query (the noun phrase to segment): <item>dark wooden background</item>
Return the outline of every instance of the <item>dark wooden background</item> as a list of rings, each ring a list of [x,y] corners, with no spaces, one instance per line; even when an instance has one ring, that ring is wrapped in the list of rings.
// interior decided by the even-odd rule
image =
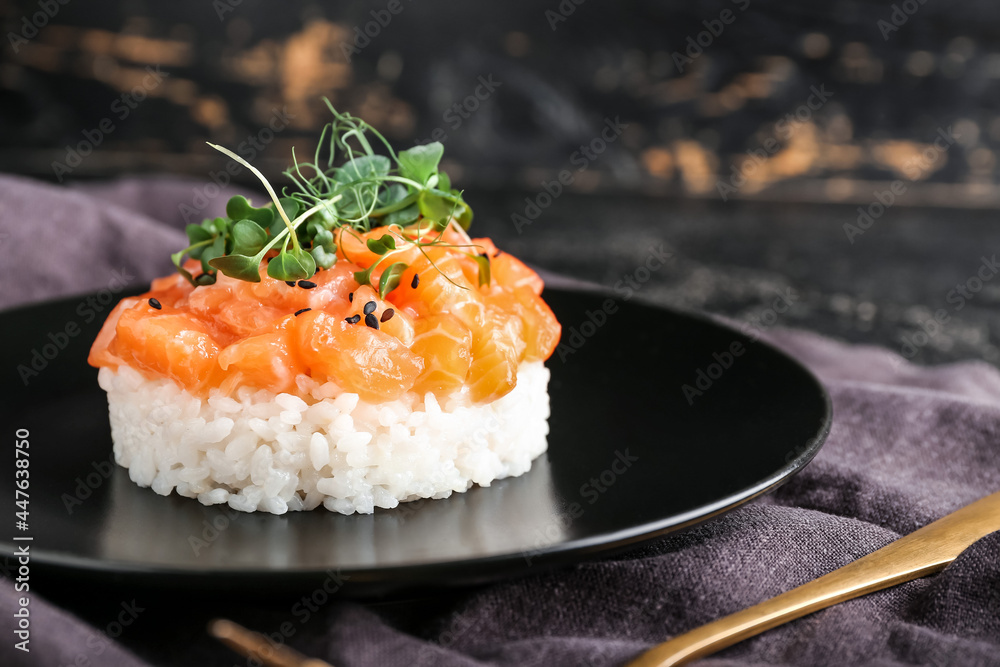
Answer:
[[[141,174],[192,178],[192,199],[226,163],[205,145],[206,140],[234,147],[252,137],[267,138],[253,161],[275,180],[290,161],[292,145],[308,154],[327,115],[320,97],[370,120],[401,148],[445,132],[447,168],[477,210],[476,228],[540,265],[611,286],[642,263],[651,243],[665,243],[677,256],[645,285],[639,297],[751,321],[766,311],[776,289],[794,289],[798,300],[774,325],[807,327],[849,340],[900,348],[936,310],[946,309],[951,321],[913,355],[924,363],[963,358],[999,360],[996,308],[1000,285],[988,282],[958,311],[947,295],[974,275],[996,247],[997,153],[1000,132],[1000,4],[979,1],[908,3],[841,0],[825,3],[749,0],[692,3],[672,0],[456,3],[439,0],[399,0],[392,15],[387,2],[144,1],[8,0],[0,5],[5,36],[0,67],[0,170],[57,182]],[[519,229],[512,220],[564,169],[578,170],[580,147],[598,138],[607,118],[627,126],[532,223]],[[262,132],[281,109],[291,118],[288,127],[270,136]],[[473,96],[481,78],[501,84],[480,99]],[[858,237],[859,207],[873,214],[871,226]],[[357,29],[375,34],[352,50]],[[895,185],[899,194],[884,211],[880,206]],[[61,166],[91,148],[67,174]],[[244,172],[234,180],[253,187],[253,178]],[[933,145],[942,132],[954,139]]]

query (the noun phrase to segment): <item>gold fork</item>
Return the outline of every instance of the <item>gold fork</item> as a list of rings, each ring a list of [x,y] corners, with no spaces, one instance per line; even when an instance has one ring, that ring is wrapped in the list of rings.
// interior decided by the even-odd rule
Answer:
[[[308,658],[287,646],[277,644],[264,635],[247,629],[232,621],[225,619],[214,619],[208,623],[208,633],[236,652],[253,659],[268,667],[334,667],[321,659]]]
[[[970,545],[990,533],[1000,530],[1000,493],[995,493],[954,512],[852,563],[815,580],[757,605],[705,625],[653,647],[628,664],[627,667],[668,667],[706,656],[770,629],[840,602],[941,571]]]

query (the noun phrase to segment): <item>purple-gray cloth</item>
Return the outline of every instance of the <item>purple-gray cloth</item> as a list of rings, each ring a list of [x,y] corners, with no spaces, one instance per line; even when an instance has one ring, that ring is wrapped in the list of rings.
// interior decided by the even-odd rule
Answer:
[[[336,666],[621,665],[652,644],[763,600],[844,565],[964,505],[1000,489],[1000,373],[987,363],[963,363],[935,368],[916,367],[883,349],[845,345],[805,332],[775,330],[768,339],[813,369],[832,395],[835,417],[829,440],[812,464],[777,492],[722,517],[619,556],[483,588],[444,594],[436,604],[417,603],[417,625],[384,608],[347,602],[330,603],[289,644]],[[12,177],[0,177],[0,307],[108,288],[114,279],[139,284],[170,270],[167,253],[183,246],[184,204],[191,207],[202,187],[194,182],[132,179],[105,185],[55,187]],[[943,573],[844,603],[768,632],[701,662],[708,665],[1000,665],[1000,532],[974,544]],[[85,654],[96,665],[184,664],[185,650],[216,656],[218,663],[202,658],[196,664],[246,664],[204,648],[213,642],[200,636],[161,654],[157,648],[132,644],[133,651],[36,595],[32,602],[32,653],[18,652],[7,628],[0,643],[0,664],[62,666]],[[288,608],[261,605],[253,628],[270,633],[287,620]],[[10,627],[18,597],[9,581],[0,581],[0,615]],[[219,196],[198,212],[208,216],[224,210],[225,196]],[[167,638],[180,628],[162,627]]]

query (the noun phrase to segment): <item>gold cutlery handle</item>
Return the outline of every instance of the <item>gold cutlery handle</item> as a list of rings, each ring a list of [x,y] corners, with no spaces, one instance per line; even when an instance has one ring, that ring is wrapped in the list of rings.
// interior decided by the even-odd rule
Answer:
[[[678,636],[652,648],[630,663],[627,667],[668,667],[706,656],[772,628],[843,601],[941,571],[972,543],[992,532],[1000,530],[1000,493],[995,493],[944,517],[840,569],[771,599]]]
[[[233,650],[268,667],[334,667],[327,662],[319,659],[306,657],[287,646],[275,643],[266,636],[248,629],[232,621],[225,619],[213,619],[208,626],[209,633]]]

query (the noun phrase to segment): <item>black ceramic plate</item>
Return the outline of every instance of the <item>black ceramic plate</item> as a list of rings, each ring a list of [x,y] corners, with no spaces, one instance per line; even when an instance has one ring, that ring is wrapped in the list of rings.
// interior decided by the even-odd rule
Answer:
[[[66,576],[107,576],[115,580],[188,587],[295,587],[333,576],[359,595],[426,585],[466,584],[535,571],[619,549],[707,519],[775,488],[803,467],[817,453],[830,427],[831,410],[827,395],[811,374],[782,353],[707,319],[594,294],[548,290],[545,297],[564,326],[563,345],[548,363],[552,371],[549,449],[524,476],[440,500],[412,503],[370,515],[343,516],[322,510],[284,515],[244,514],[177,496],[164,497],[130,483],[126,471],[112,464],[106,400],[84,359],[104,315],[86,322],[96,303],[73,299],[0,314],[4,340],[0,357],[5,374],[2,424],[9,441],[17,429],[27,429],[30,446],[30,510],[28,531],[4,530],[0,550],[9,555],[16,547],[12,533],[31,537],[32,564]],[[0,497],[14,499],[14,472],[4,465]],[[37,374],[21,379],[34,364]],[[701,392],[684,394],[684,384]]]

